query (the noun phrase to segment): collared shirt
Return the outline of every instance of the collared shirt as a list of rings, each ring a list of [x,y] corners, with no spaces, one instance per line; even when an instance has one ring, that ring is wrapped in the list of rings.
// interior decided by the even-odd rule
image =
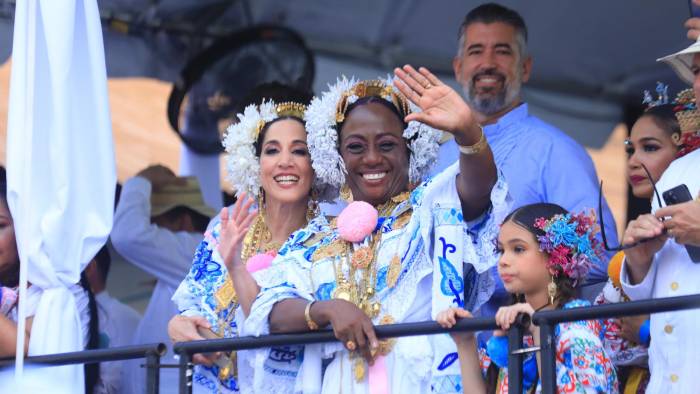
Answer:
[[[128,306],[111,297],[107,291],[103,291],[95,295],[95,300],[97,305],[98,311],[100,338],[100,348],[106,348],[124,346],[130,345],[133,334],[139,323],[141,317],[135,310]],[[106,394],[119,393],[122,385],[122,361],[100,362],[100,379],[95,388],[93,393]]]
[[[178,311],[171,298],[179,284],[188,272],[196,249],[203,238],[203,234],[182,231],[174,232],[150,223],[150,206],[151,184],[145,178],[135,177],[124,183],[115,215],[111,239],[114,247],[121,256],[134,265],[154,276],[157,280],[150,302],[134,335],[132,344],[161,343],[169,344],[170,340],[167,334],[167,323]],[[126,393],[142,393],[145,385],[145,371],[140,366],[144,360],[133,360],[126,363],[124,368]],[[176,369],[162,368],[160,376],[161,392],[176,392],[178,375]],[[162,358],[161,363],[176,363],[169,346],[168,354]],[[126,385],[132,385],[130,390]]]
[[[647,393],[698,393],[697,378],[700,374],[700,337],[697,329],[700,325],[700,310],[694,310],[660,313],[651,315],[651,344],[649,350],[649,364],[651,372],[651,378],[647,389]],[[700,265],[692,262],[684,246],[677,243],[670,238],[655,256],[649,271],[643,281],[636,285],[632,285],[627,274],[626,263],[622,265],[621,280],[624,292],[633,300],[700,294]],[[700,149],[672,162],[656,185],[660,193],[684,183],[693,196],[697,196],[700,190]],[[655,211],[658,207],[655,201],[652,207]]]
[[[541,202],[556,203],[573,213],[598,208],[598,180],[595,168],[590,157],[583,147],[562,131],[528,113],[528,106],[524,103],[504,115],[494,124],[484,126],[484,133],[493,152],[496,165],[504,175],[513,201],[513,209],[529,204]],[[459,158],[459,150],[453,138],[441,145],[439,159],[432,172],[438,172]],[[603,212],[607,239],[612,244],[617,244],[617,236],[614,218],[606,202],[603,201]],[[607,259],[598,266],[591,269],[588,278],[589,283],[607,281]]]

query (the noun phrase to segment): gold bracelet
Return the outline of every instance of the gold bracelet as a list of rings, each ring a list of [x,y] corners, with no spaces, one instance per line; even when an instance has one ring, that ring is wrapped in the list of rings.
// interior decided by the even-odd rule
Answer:
[[[304,311],[305,318],[308,328],[312,331],[318,330],[319,329],[319,325],[311,318],[310,311],[311,306],[316,302],[315,300],[308,302],[305,308],[305,313]]]
[[[479,141],[472,145],[468,146],[464,146],[457,144],[459,149],[462,154],[468,155],[472,155],[477,154],[486,148],[488,144],[487,139],[486,141],[484,130],[482,126],[478,125],[481,131],[481,135]]]

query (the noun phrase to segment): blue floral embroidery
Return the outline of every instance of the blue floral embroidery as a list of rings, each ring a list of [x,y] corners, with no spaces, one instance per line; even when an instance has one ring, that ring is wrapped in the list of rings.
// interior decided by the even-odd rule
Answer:
[[[377,282],[376,291],[379,292],[386,288],[386,277],[388,272],[389,266],[387,265],[378,270],[377,275]]]
[[[464,290],[464,282],[453,265],[447,258],[447,253],[455,253],[456,247],[452,244],[447,243],[444,237],[440,237],[439,240],[442,244],[442,256],[438,257],[441,274],[441,280],[440,287],[443,294],[448,296],[452,295],[455,297],[453,301],[460,307],[464,305],[461,295]]]
[[[440,363],[437,368],[440,372],[441,371],[447,368],[454,363],[454,362],[458,360],[458,353],[456,352],[455,352],[447,354]]]
[[[315,294],[316,299],[319,300],[329,300],[332,298],[332,294],[335,289],[336,285],[335,282],[328,282],[320,285],[317,290]]]
[[[207,248],[207,243],[202,242],[195,253],[194,259],[191,271],[195,281],[197,281],[208,276],[216,277],[222,275],[220,264],[217,263],[212,260],[212,251]]]

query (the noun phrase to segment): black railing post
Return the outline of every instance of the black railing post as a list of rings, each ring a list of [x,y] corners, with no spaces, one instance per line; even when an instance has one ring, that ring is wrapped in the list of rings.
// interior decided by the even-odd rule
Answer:
[[[554,326],[547,321],[539,321],[540,335],[540,360],[541,368],[540,375],[541,377],[542,393],[547,394],[557,394],[556,375],[556,347],[554,331]]]
[[[522,394],[522,387],[523,383],[522,379],[523,375],[523,364],[524,354],[517,351],[522,349],[523,339],[524,325],[517,322],[512,325],[508,331],[508,378],[509,394]]]
[[[146,379],[146,394],[159,394],[160,361],[160,355],[154,352],[148,352],[145,357]]]
[[[191,362],[191,356],[186,350],[178,351],[179,357],[179,394],[192,394],[192,385],[193,365]]]

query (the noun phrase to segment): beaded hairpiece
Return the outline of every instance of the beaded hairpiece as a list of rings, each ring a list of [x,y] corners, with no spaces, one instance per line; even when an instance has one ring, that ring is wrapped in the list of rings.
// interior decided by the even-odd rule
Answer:
[[[647,105],[647,110],[654,107],[661,105],[670,104],[668,93],[669,86],[661,82],[657,82],[655,90],[657,94],[657,98],[658,99],[654,100],[649,90],[644,90],[643,103]]]
[[[229,126],[224,137],[223,144],[228,155],[227,161],[228,177],[234,188],[237,196],[244,191],[256,198],[260,188],[260,173],[259,158],[255,153],[255,145],[261,132],[267,124],[281,117],[291,116],[303,122],[306,109],[305,105],[293,102],[287,102],[276,104],[271,101],[265,101],[258,106],[252,104],[246,107],[243,113],[237,115],[239,122]]]
[[[692,89],[686,89],[678,93],[674,103],[675,105],[673,110],[680,126],[681,132],[680,138],[675,142],[681,147],[676,157],[681,157],[691,152],[700,147],[700,113],[697,108],[695,96]]]
[[[345,182],[346,168],[338,150],[339,142],[339,126],[346,118],[348,108],[360,98],[369,97],[381,98],[392,104],[401,116],[405,116],[409,113],[419,111],[419,108],[406,99],[393,85],[391,78],[361,81],[342,77],[319,97],[313,99],[306,113],[306,124],[309,148],[312,159],[312,165],[323,195],[335,197]],[[409,182],[416,183],[422,181],[437,157],[441,132],[421,123],[411,120],[403,132],[403,137],[406,141],[410,151],[409,170]]]
[[[576,285],[586,276],[592,265],[598,262],[602,253],[599,242],[595,236],[598,231],[596,223],[595,212],[591,211],[589,215],[582,213],[575,215],[569,214],[558,214],[549,219],[539,218],[535,220],[534,227],[543,231],[546,234],[537,236],[540,249],[549,255],[548,267],[551,274],[555,276],[561,273],[573,280]]]
[[[368,80],[358,82],[351,88],[343,93],[340,100],[337,105],[336,112],[336,122],[341,123],[344,121],[348,107],[359,99],[366,97],[380,97],[392,103],[402,117],[410,114],[410,107],[405,97],[381,80]]]

